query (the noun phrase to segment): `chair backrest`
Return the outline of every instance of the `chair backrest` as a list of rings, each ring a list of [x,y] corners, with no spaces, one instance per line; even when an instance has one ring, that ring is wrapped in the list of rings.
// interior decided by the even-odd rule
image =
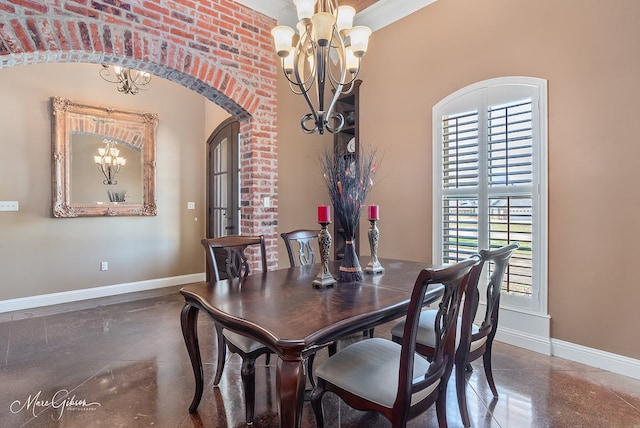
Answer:
[[[492,250],[482,250],[479,252],[482,259],[485,263],[491,262],[492,270],[490,278],[487,285],[487,307],[484,319],[480,327],[479,335],[487,335],[496,330],[498,321],[498,315],[502,285],[504,278],[510,259],[513,254],[519,247],[519,243],[515,242],[508,245]],[[471,338],[476,341],[476,336]]]
[[[250,246],[258,246],[261,258],[261,268],[264,272],[267,266],[266,257],[266,251],[264,239],[263,235],[257,236],[231,235],[217,238],[205,238],[200,241],[205,248],[207,259],[208,272],[212,280],[220,281],[221,279],[243,277],[250,274],[250,266],[247,258],[245,254],[245,249]]]
[[[455,264],[441,268],[431,268],[423,269],[418,276],[414,286],[403,331],[398,390],[394,407],[394,413],[402,407],[400,414],[408,415],[409,410],[413,396],[438,381],[443,389],[447,382],[453,366],[455,347],[455,338],[460,298],[470,277],[471,269],[481,261],[477,255]],[[435,334],[435,347],[433,360],[424,378],[420,379],[413,379],[413,369],[417,330],[426,290],[430,284],[441,284],[445,286],[443,296],[437,311],[434,328]]]
[[[316,254],[313,243],[317,238],[321,230],[304,229],[300,229],[289,232],[284,232],[280,234],[285,243],[291,268],[301,265],[310,265],[316,263]]]
[[[462,324],[460,332],[460,340],[459,351],[463,354],[456,357],[461,364],[466,361],[471,343],[488,336],[495,337],[498,321],[498,315],[502,285],[505,273],[512,255],[519,246],[519,243],[515,242],[499,248],[491,250],[484,249],[479,251],[481,262],[473,271],[465,293],[465,302],[462,314]],[[483,321],[476,333],[472,334],[473,323],[475,319],[479,304],[479,295],[478,284],[484,264],[490,266],[492,270],[487,286],[486,310]]]

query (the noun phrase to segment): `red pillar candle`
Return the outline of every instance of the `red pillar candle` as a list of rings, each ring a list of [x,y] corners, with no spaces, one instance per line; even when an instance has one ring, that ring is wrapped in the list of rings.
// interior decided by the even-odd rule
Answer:
[[[330,207],[325,205],[322,205],[318,206],[317,211],[318,223],[329,223],[330,221]]]
[[[377,205],[369,205],[368,210],[368,216],[369,220],[378,220],[379,218],[379,206]]]

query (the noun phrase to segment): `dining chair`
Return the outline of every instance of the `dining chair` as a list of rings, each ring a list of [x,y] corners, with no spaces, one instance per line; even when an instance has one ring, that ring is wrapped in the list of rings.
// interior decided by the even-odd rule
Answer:
[[[250,266],[244,251],[249,247],[257,247],[261,257],[261,270],[265,270],[267,265],[264,236],[229,235],[224,237],[204,239],[200,240],[206,251],[208,269],[212,280],[219,281],[224,278],[240,278],[250,274]],[[216,370],[214,378],[214,386],[218,385],[222,376],[226,359],[226,348],[242,357],[241,374],[244,392],[246,421],[249,425],[253,423],[254,415],[255,391],[255,361],[261,355],[266,354],[266,364],[269,365],[269,358],[272,351],[261,343],[235,332],[224,329],[216,322],[217,344],[218,352]],[[223,265],[224,271],[220,272]]]
[[[500,297],[503,279],[511,257],[520,244],[512,243],[493,250],[486,249],[479,251],[481,262],[473,268],[471,275],[464,294],[464,303],[457,329],[455,365],[457,402],[464,427],[470,426],[470,420],[467,407],[465,373],[472,371],[471,362],[482,356],[487,381],[495,398],[499,396],[493,379],[491,363],[491,355],[492,345],[497,329]],[[432,323],[437,311],[430,309],[422,311],[420,316],[417,335],[416,352],[429,358],[433,356],[435,352],[434,332]],[[487,284],[486,310],[482,322],[478,325],[474,322],[479,304],[479,293],[478,286],[483,267],[490,262],[491,275]],[[392,340],[397,343],[402,342],[405,321],[403,320],[391,329]]]
[[[284,232],[280,234],[285,244],[291,268],[303,265],[312,265],[316,263],[317,258],[313,243],[317,238],[320,232],[318,229],[300,229],[289,232]]]
[[[404,427],[408,420],[418,415],[435,403],[439,427],[446,427],[446,387],[453,367],[455,347],[455,332],[458,319],[460,295],[464,290],[473,267],[479,263],[479,258],[475,256],[450,266],[439,268],[428,268],[420,271],[413,288],[407,312],[403,338],[400,344],[384,338],[371,338],[354,343],[330,357],[316,368],[317,384],[312,393],[311,402],[318,428],[324,426],[322,399],[325,392],[333,392],[351,407],[360,410],[380,412],[391,421],[393,427]],[[433,321],[433,329],[437,332],[435,351],[431,362],[415,352],[418,324],[426,290],[431,284],[444,284],[444,291]]]

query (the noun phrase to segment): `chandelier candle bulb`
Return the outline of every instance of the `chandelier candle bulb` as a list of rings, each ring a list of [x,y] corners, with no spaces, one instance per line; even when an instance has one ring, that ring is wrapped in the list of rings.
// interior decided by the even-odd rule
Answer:
[[[337,10],[337,25],[338,31],[348,30],[352,28],[353,24],[353,20],[356,12],[354,8],[350,6],[339,6]]]
[[[330,207],[325,205],[322,205],[317,207],[317,213],[318,223],[329,223],[330,221]]]
[[[366,54],[368,47],[368,39],[371,34],[371,30],[367,27],[363,26],[357,26],[350,29],[351,47],[355,56],[359,58],[364,56]]]
[[[368,214],[369,214],[368,217],[369,220],[379,220],[379,206],[377,205],[369,205]]]
[[[311,19],[313,28],[313,39],[319,46],[324,47],[328,46],[330,40],[332,36],[333,28],[336,22],[336,18],[330,13],[323,12],[315,14]]]
[[[358,69],[359,65],[359,59],[355,56],[351,47],[347,47],[345,50],[345,59],[347,66],[347,70],[351,73],[356,73]]]
[[[279,57],[287,57],[292,56],[290,52],[291,50],[293,37],[295,33],[293,29],[287,26],[275,26],[271,31],[274,40],[276,51]]]
[[[294,5],[296,6],[298,18],[299,20],[310,19],[314,13],[315,5],[318,0],[293,0]]]

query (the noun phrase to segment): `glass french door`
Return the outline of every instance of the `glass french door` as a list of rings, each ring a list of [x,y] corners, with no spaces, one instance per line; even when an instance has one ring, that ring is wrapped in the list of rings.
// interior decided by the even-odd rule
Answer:
[[[229,118],[220,124],[211,135],[207,142],[208,146],[207,173],[207,237],[217,237],[240,234],[240,193],[239,170],[239,144],[238,140],[239,122],[233,118]]]

